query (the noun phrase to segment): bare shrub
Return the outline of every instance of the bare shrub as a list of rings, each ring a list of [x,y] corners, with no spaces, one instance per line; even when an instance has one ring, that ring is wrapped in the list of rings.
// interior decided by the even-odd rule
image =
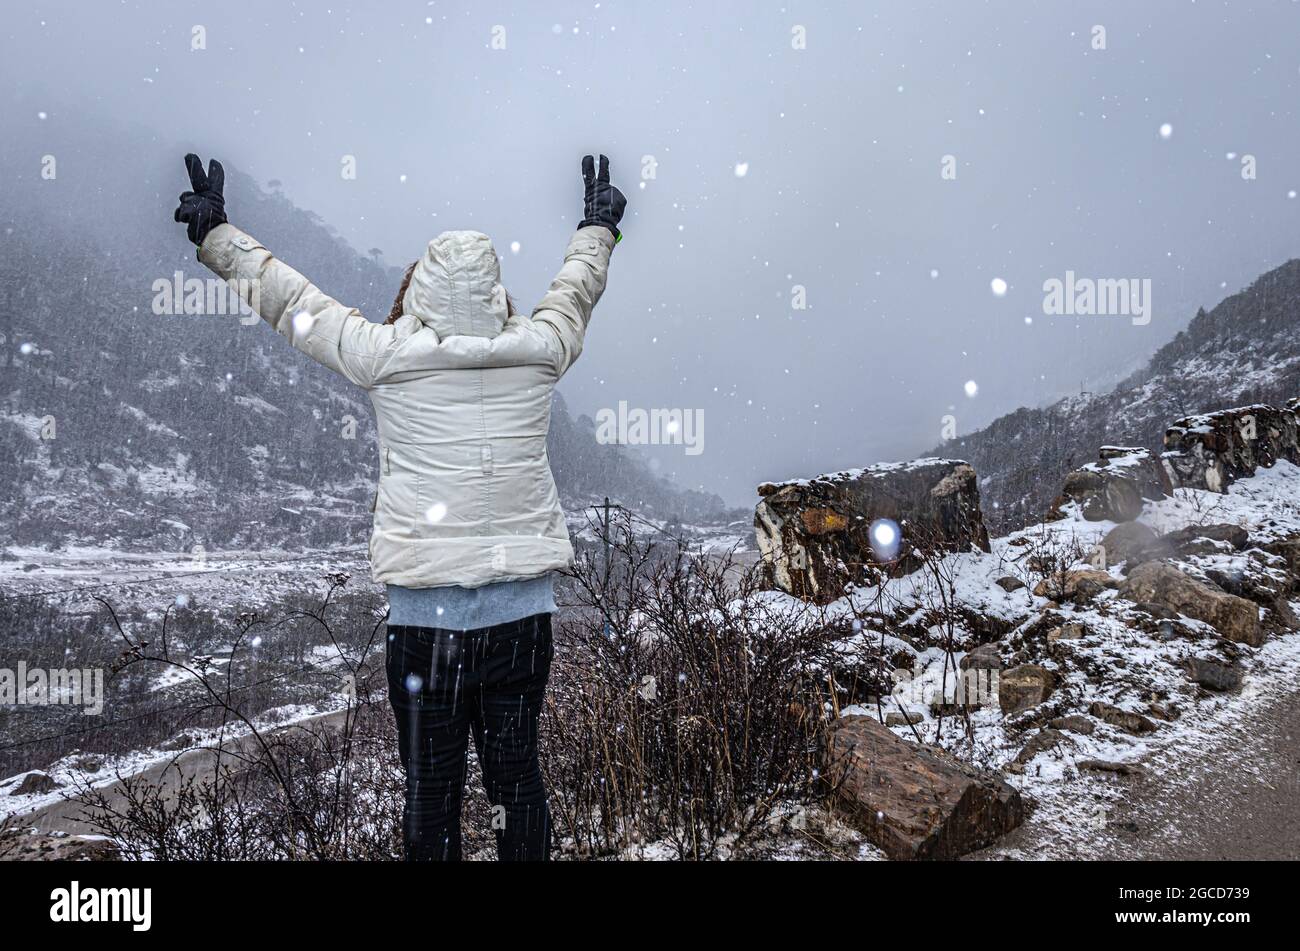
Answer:
[[[83,788],[80,796],[86,819],[101,833],[116,840],[124,858],[137,860],[198,861],[290,859],[309,860],[390,860],[400,858],[404,786],[390,714],[375,704],[366,704],[330,720],[269,735],[255,743],[242,742],[200,753],[196,761],[177,758],[158,776],[123,778],[117,795],[102,788]]]
[[[787,824],[832,787],[819,770],[824,732],[838,706],[836,672],[853,666],[844,646],[853,618],[828,619],[825,609],[761,591],[757,572],[740,564],[734,551],[703,552],[677,540],[634,533],[630,516],[610,529],[610,555],[581,555],[569,581],[575,603],[559,613],[541,747],[558,841],[571,858],[616,856],[642,845],[663,845],[679,858],[702,859],[739,854],[764,831]],[[392,715],[383,699],[382,676],[371,689],[363,656],[347,660],[359,679],[346,708],[308,725],[272,730],[241,711],[238,690],[193,658],[172,656],[165,637],[157,648],[125,634],[123,664],[180,663],[198,684],[196,700],[240,730],[197,763],[179,756],[161,777],[125,779],[120,794],[100,788],[81,790],[86,816],[100,832],[118,841],[126,858],[206,861],[233,859],[399,859],[404,787]],[[492,853],[489,811],[472,758],[463,832],[467,855]],[[234,643],[245,645],[262,622],[244,617]],[[867,652],[870,677],[881,667],[875,652]],[[306,616],[328,627],[324,607]]]
[[[272,626],[253,613],[238,617],[228,665],[221,671],[204,655],[179,654],[169,640],[168,613],[163,615],[156,644],[127,633],[110,604],[102,602],[125,645],[114,670],[152,664],[182,672],[195,685],[194,709],[216,719],[219,737],[209,748],[181,753],[156,775],[119,778],[116,791],[83,782],[79,791],[85,817],[95,828],[118,841],[126,857],[167,860],[392,858],[400,851],[401,789],[391,778],[398,759],[391,719],[378,709],[370,683],[376,673],[368,663],[384,619],[380,619],[359,644],[338,637],[328,614],[331,601],[348,580],[345,574],[331,574],[323,600],[316,606],[293,611]],[[346,674],[345,707],[306,724],[276,731],[254,721],[244,686],[233,678],[239,656],[260,644],[260,632],[293,623],[312,623],[326,634]]]
[[[582,854],[611,855],[642,843],[667,842],[680,858],[710,858],[723,846],[739,844],[768,821],[776,805],[819,795],[818,752],[826,722],[822,681],[805,673],[832,668],[834,642],[843,636],[818,608],[758,593],[758,572],[738,565],[734,551],[701,552],[676,539],[659,540],[635,533],[627,514],[608,528],[609,559],[584,553],[573,570],[574,605],[560,627],[543,725],[543,767],[550,785],[557,831]]]

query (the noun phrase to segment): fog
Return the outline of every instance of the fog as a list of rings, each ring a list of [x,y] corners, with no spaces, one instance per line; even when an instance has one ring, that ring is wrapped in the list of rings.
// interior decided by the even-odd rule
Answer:
[[[702,413],[700,453],[673,444],[645,450],[676,481],[748,505],[757,482],[912,456],[940,444],[946,418],[962,434],[1008,411],[1117,383],[1194,315],[1300,249],[1299,5],[1293,2],[707,4],[662,3],[43,3],[6,13],[3,129],[32,141],[87,112],[103,123],[135,124],[281,187],[297,204],[315,211],[362,253],[378,247],[389,265],[409,263],[438,231],[471,227],[493,235],[511,294],[527,308],[543,293],[581,212],[580,155],[604,151],[630,204],[583,357],[561,387],[573,410],[594,416],[603,408],[670,408]],[[1045,314],[1044,281],[1077,278],[1150,281],[1149,317]],[[134,169],[106,167],[98,215],[111,216]],[[156,224],[183,246],[184,230],[162,215]],[[174,193],[188,187],[177,151]],[[87,137],[80,159],[94,159],[96,139]],[[293,246],[271,248],[292,265]]]

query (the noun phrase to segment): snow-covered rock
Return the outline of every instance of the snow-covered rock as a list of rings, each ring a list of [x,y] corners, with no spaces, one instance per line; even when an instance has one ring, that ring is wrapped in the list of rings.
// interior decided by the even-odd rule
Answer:
[[[849,585],[875,583],[883,576],[909,573],[919,567],[924,553],[989,550],[988,534],[983,524],[975,471],[965,462],[930,458],[902,464],[886,464],[781,483],[760,485],[754,523],[759,550],[773,586],[805,600],[824,604],[842,596]]]
[[[1161,463],[1172,485],[1223,492],[1232,481],[1254,474],[1259,467],[1271,467],[1281,458],[1300,464],[1300,445],[1297,441],[1297,417],[1295,411],[1266,404],[1256,404],[1180,419],[1166,431]]]

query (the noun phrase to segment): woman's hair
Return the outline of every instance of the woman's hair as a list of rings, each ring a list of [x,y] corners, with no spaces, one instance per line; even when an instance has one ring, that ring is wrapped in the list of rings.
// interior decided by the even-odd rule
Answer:
[[[385,324],[393,324],[403,315],[403,301],[419,261],[412,263],[406,270],[404,276]]]
[[[403,314],[403,302],[418,262],[413,263],[407,268],[393,304],[385,324],[394,324]],[[507,313],[508,317],[514,317],[517,312],[512,298],[507,291],[506,295]]]

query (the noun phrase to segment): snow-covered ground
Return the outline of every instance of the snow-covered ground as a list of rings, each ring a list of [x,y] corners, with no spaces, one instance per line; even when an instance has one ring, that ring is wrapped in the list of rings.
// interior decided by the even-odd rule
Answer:
[[[1157,728],[1139,736],[1098,720],[1091,735],[1062,730],[1062,742],[1028,757],[1020,753],[1034,732],[1015,718],[1004,718],[993,696],[970,715],[974,738],[968,738],[962,721],[948,713],[941,728],[930,704],[941,696],[952,702],[956,679],[951,669],[973,644],[973,633],[959,624],[954,637],[958,645],[944,678],[945,650],[932,646],[919,650],[868,621],[856,637],[916,656],[914,668],[902,678],[885,708],[888,713],[903,708],[919,720],[915,729],[924,742],[936,743],[977,764],[997,769],[1037,805],[1030,823],[1048,833],[1031,837],[1038,845],[1027,854],[1011,846],[1002,851],[1013,857],[1052,857],[1054,847],[1069,843],[1073,849],[1104,831],[1113,807],[1125,794],[1126,784],[1114,773],[1079,768],[1079,762],[1097,761],[1157,772],[1205,748],[1221,735],[1257,716],[1262,709],[1294,693],[1300,677],[1300,632],[1275,633],[1259,648],[1224,642],[1208,624],[1183,618],[1176,634],[1131,623],[1137,607],[1106,589],[1085,606],[1051,607],[1048,598],[1033,595],[1028,587],[1006,592],[994,582],[1018,574],[1028,552],[1079,552],[1076,567],[1095,567],[1084,560],[1116,523],[1086,521],[1073,509],[1064,520],[1036,525],[992,541],[992,552],[948,556],[941,567],[959,605],[1012,627],[1004,642],[1044,611],[1055,610],[1063,623],[1080,622],[1088,632],[1081,639],[1057,641],[1059,682],[1052,697],[1069,700],[1067,714],[1085,714],[1096,700],[1147,717]],[[1162,534],[1195,525],[1227,523],[1244,527],[1250,535],[1249,549],[1300,534],[1300,468],[1284,461],[1232,485],[1227,494],[1178,489],[1174,497],[1148,503],[1140,520]],[[895,612],[915,623],[937,604],[934,577],[919,572],[875,588],[860,589],[830,607],[848,618]],[[1185,657],[1225,658],[1225,653],[1244,673],[1240,692],[1212,693],[1190,682],[1184,674]],[[1208,568],[1240,570],[1247,556],[1224,547],[1219,552],[1180,559],[1178,565],[1194,575]],[[877,716],[875,705],[845,708],[841,713]],[[914,739],[911,727],[902,724],[892,729],[906,739]],[[1124,576],[1113,566],[1106,569],[1117,581]]]
[[[1137,608],[1108,588],[1084,604],[1052,606],[1048,598],[1033,594],[1026,558],[1045,552],[1066,553],[1080,568],[1114,523],[1088,521],[1071,509],[1063,520],[1036,525],[992,541],[992,550],[944,557],[938,575],[921,572],[887,582],[883,588],[861,588],[829,607],[832,615],[866,619],[843,648],[883,645],[888,657],[911,656],[912,667],[888,701],[890,712],[902,707],[917,718],[915,729],[924,742],[936,743],[977,764],[999,770],[1036,806],[1026,826],[1036,833],[987,850],[988,854],[1021,858],[1086,853],[1089,841],[1100,838],[1129,787],[1121,775],[1078,766],[1088,760],[1157,772],[1179,763],[1293,692],[1300,679],[1300,632],[1274,633],[1260,648],[1225,643],[1207,624],[1180,618],[1176,633],[1137,619]],[[972,738],[958,717],[937,718],[930,703],[941,696],[953,700],[955,675],[942,673],[984,637],[960,622],[953,633],[954,656],[935,646],[947,633],[934,628],[927,639],[914,636],[936,604],[936,585],[945,586],[967,615],[980,615],[1004,627],[1003,644],[1046,611],[1085,628],[1084,637],[1054,642],[1050,662],[1061,677],[1052,698],[1065,704],[1064,714],[1085,714],[1097,700],[1150,718],[1155,731],[1138,735],[1097,720],[1090,735],[1063,729],[1058,743],[1029,756],[1021,753],[1035,729],[1001,714],[995,698],[971,713]],[[248,552],[210,553],[203,562],[83,548],[54,553],[11,549],[17,559],[0,564],[0,582],[8,591],[99,584],[130,594],[169,597],[170,578],[199,588],[210,602],[254,592],[270,601],[350,559],[359,584],[369,585],[363,551],[333,551],[281,558]],[[1232,523],[1248,530],[1249,548],[1300,535],[1300,467],[1283,462],[1232,485],[1226,495],[1188,490],[1147,506],[1140,520],[1162,534],[1194,525]],[[45,769],[64,789],[32,796],[7,795],[24,779],[22,774],[0,782],[0,816],[56,804],[75,781],[103,784],[159,765],[177,754],[165,745],[106,759],[88,774],[80,757],[70,756]],[[825,853],[809,847],[809,841],[831,842],[837,854],[879,859],[880,853],[825,813],[791,809],[774,816],[769,857],[794,859]],[[1210,693],[1187,680],[1182,661],[1191,656],[1229,659],[1245,676],[1239,692]],[[1179,560],[1191,574],[1214,568],[1238,571],[1248,555],[1224,548]],[[326,707],[312,705],[265,710],[258,721],[268,727],[320,715]],[[995,582],[1008,576],[1025,578],[1029,586],[1007,592]],[[189,731],[191,745],[217,742],[216,731]],[[790,599],[775,591],[758,595],[776,609]],[[311,649],[313,663],[331,665],[328,647]],[[157,690],[178,686],[180,674],[160,675]],[[650,844],[628,858],[664,857]],[[875,705],[841,710],[875,716]],[[705,539],[716,547],[729,547],[737,539]],[[896,726],[895,733],[911,740],[912,726]],[[166,578],[160,589],[141,579]],[[1118,581],[1123,574],[1113,565],[1105,569]]]

